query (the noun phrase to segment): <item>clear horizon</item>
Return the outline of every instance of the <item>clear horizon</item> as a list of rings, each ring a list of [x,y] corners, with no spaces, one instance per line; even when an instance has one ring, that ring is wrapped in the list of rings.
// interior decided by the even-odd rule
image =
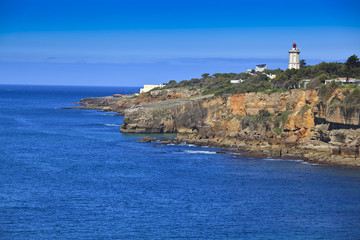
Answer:
[[[244,72],[246,68],[254,68],[256,64],[267,63],[270,69],[287,69],[288,51],[295,40],[301,50],[300,58],[311,65],[324,61],[344,61],[353,54],[359,55],[360,45],[360,2],[351,0],[339,1],[302,1],[298,3],[290,4],[286,1],[269,1],[244,2],[225,0],[220,4],[216,1],[198,1],[194,2],[186,0],[181,2],[153,1],[122,2],[118,1],[72,1],[66,0],[56,3],[43,0],[35,0],[30,3],[24,0],[0,1],[0,84],[60,85],[79,86],[141,86],[145,84],[158,84],[174,80],[178,81],[199,77],[204,73],[233,72]]]

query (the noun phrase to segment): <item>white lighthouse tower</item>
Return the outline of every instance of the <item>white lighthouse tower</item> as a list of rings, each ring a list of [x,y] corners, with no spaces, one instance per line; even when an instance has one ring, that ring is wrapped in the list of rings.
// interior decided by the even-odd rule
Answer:
[[[289,62],[288,69],[300,69],[299,59],[300,49],[297,49],[297,46],[295,42],[294,41],[293,47],[290,51],[289,49]]]

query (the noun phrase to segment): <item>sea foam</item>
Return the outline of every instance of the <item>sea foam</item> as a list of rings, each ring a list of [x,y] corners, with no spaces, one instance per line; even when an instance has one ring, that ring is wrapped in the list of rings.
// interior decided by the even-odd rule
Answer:
[[[202,151],[198,150],[200,151],[190,150],[184,150],[184,152],[192,154],[216,154],[216,152],[208,151]]]

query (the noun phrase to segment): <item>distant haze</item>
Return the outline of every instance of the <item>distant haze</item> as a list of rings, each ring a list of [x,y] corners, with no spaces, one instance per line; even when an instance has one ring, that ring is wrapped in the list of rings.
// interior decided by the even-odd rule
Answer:
[[[171,80],[179,81],[199,77],[204,73],[208,73],[212,74],[217,73],[236,72],[234,73],[244,72],[246,68],[255,68],[255,64],[266,63],[271,70],[279,67],[286,68],[288,59],[187,59],[179,59],[175,60],[149,63],[67,63],[31,62],[20,62],[0,63],[1,80],[5,83],[18,84],[51,85],[76,85],[99,86],[141,86],[145,84],[158,84],[165,83]],[[314,63],[320,61],[315,59]]]

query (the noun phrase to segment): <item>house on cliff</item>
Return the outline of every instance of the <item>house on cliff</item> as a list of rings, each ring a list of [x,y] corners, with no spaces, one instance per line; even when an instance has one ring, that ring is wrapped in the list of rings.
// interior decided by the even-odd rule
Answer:
[[[144,85],[144,87],[140,89],[140,93],[148,92],[153,89],[155,88],[159,88],[157,87],[161,88],[165,86],[161,84],[157,85]]]
[[[358,86],[360,86],[360,81],[359,79],[351,78],[348,79],[344,78],[335,78],[337,79],[333,79],[325,80],[325,84],[329,84],[334,81],[335,82],[340,82],[342,84],[354,84]]]
[[[237,80],[230,80],[230,83],[235,84],[241,83],[245,81],[243,79],[239,79]]]
[[[258,72],[262,72],[266,70],[267,70],[267,64],[258,64],[260,65],[256,65],[256,67],[255,71]]]
[[[257,71],[258,72],[262,72],[266,70],[267,70],[267,64],[258,64],[255,69],[246,69],[245,72],[250,74],[255,75]]]

